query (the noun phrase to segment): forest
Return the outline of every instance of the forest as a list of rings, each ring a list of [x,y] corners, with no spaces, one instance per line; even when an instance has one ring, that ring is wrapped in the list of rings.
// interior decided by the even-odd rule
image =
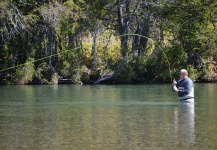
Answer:
[[[1,0],[0,5],[0,85],[28,84],[52,84],[71,83],[75,84],[122,83],[171,83],[173,78],[179,79],[179,69],[186,68],[189,72],[190,78],[196,82],[217,82],[217,0],[109,0],[21,0]]]

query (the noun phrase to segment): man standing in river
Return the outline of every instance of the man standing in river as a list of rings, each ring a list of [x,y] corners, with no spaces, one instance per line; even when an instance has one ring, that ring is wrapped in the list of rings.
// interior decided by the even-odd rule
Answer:
[[[194,103],[194,86],[193,82],[188,76],[188,71],[185,69],[181,69],[180,72],[180,79],[177,83],[174,78],[172,85],[172,88],[174,92],[178,92],[178,97],[180,102],[187,102]]]

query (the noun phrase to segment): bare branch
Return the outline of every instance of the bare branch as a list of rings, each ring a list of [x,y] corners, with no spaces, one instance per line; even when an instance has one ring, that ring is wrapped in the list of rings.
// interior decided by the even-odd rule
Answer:
[[[51,4],[47,5],[41,7],[40,12],[45,22],[47,22],[50,26],[55,27],[59,25],[61,15],[63,11],[63,9],[62,5],[56,2],[56,4],[55,2],[52,6]]]
[[[34,19],[29,16],[27,16],[23,15],[20,11],[15,5],[11,3],[1,2],[0,7],[0,35],[3,41],[7,40],[11,38],[13,38],[17,35],[21,34],[22,32],[27,31],[28,33],[28,30],[30,27],[31,26],[27,27],[28,24],[30,24],[34,23]]]

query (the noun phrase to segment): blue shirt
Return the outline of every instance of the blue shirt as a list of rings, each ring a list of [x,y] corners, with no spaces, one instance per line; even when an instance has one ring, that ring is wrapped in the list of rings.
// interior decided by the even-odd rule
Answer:
[[[186,76],[184,79],[178,81],[176,85],[177,88],[179,89],[178,94],[179,99],[189,98],[194,97],[194,86],[193,82],[190,78]]]

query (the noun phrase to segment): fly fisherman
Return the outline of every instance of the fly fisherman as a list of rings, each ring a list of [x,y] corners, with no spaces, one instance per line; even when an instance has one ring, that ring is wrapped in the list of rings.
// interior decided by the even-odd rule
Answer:
[[[174,92],[178,92],[178,97],[180,102],[194,103],[194,86],[193,82],[188,76],[188,71],[185,69],[181,69],[180,72],[180,79],[177,83],[174,78],[172,85],[172,89]]]

